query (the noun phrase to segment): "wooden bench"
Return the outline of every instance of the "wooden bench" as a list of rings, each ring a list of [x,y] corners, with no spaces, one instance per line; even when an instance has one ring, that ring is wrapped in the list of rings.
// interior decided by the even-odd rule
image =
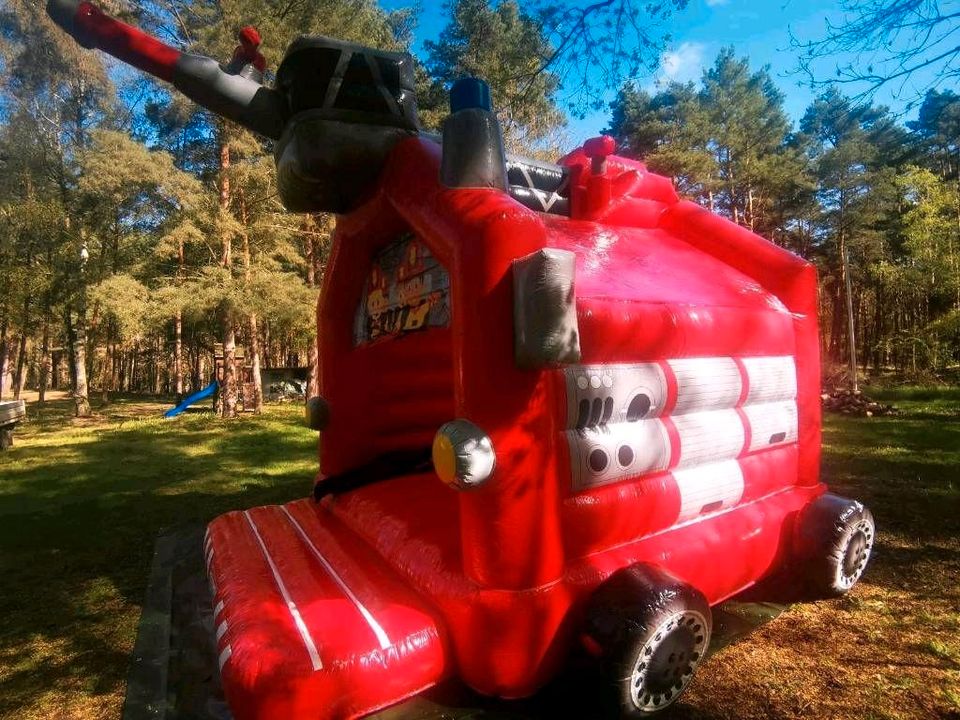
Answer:
[[[4,450],[10,447],[13,443],[13,431],[16,425],[26,417],[25,401],[21,400],[0,402],[0,450]]]

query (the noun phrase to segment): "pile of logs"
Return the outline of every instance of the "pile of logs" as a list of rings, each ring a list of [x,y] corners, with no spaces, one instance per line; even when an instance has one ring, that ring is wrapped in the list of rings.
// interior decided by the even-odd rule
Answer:
[[[858,390],[842,389],[838,388],[821,395],[823,409],[846,415],[863,417],[886,416],[896,415],[898,411],[894,406],[873,401]]]

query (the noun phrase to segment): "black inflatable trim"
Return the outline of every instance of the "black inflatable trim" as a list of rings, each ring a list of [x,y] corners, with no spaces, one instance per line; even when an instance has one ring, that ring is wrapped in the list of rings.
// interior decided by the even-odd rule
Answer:
[[[849,591],[862,575],[863,567],[869,559],[875,537],[875,524],[871,512],[860,502],[830,493],[826,493],[807,506],[799,515],[795,528],[795,547],[799,559],[804,562],[810,589],[816,597],[838,597]],[[853,583],[845,585],[841,581],[842,575],[851,576],[845,571],[841,575],[839,571],[844,563],[850,563],[849,551],[855,551],[862,561],[857,569]]]
[[[621,569],[614,573],[595,591],[587,606],[585,635],[599,648],[609,691],[608,703],[615,703],[622,718],[636,719],[650,717],[654,712],[637,707],[631,697],[632,674],[639,653],[668,618],[678,613],[699,613],[707,625],[697,630],[699,643],[703,650],[694,660],[698,664],[709,646],[712,623],[710,607],[702,593],[656,566],[641,563]],[[660,712],[682,694],[682,689],[672,700],[653,711]],[[681,632],[688,633],[685,626]]]

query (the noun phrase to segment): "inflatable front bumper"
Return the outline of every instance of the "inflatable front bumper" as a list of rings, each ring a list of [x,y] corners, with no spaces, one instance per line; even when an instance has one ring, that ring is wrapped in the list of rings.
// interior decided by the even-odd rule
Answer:
[[[215,620],[220,672],[236,718],[358,717],[417,693],[433,685],[447,670],[441,625],[434,611],[354,533],[310,500],[230,513],[211,523],[203,547],[215,603]]]

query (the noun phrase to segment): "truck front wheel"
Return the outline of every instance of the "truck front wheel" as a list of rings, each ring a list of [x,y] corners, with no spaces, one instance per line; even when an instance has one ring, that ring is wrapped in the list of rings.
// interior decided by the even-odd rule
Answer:
[[[640,564],[617,571],[595,592],[588,609],[586,634],[588,643],[599,650],[604,665],[605,683],[623,718],[647,718],[674,703],[686,688],[709,647],[711,628],[710,608],[701,593],[656,567]]]

